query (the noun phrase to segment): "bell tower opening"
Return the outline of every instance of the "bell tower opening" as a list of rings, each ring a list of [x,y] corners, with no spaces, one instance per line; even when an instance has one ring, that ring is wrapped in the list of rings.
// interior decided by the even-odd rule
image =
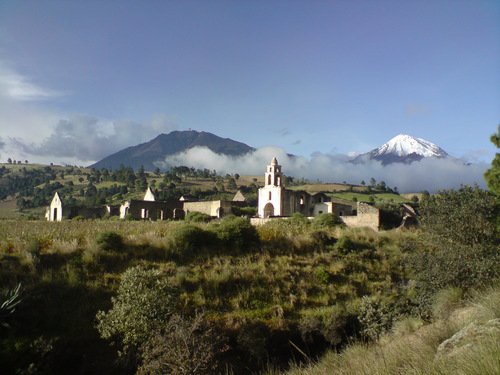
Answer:
[[[268,186],[273,186],[282,187],[282,180],[283,182],[282,176],[281,167],[278,163],[278,162],[275,156],[271,162],[271,163],[268,167],[265,174],[265,185]]]

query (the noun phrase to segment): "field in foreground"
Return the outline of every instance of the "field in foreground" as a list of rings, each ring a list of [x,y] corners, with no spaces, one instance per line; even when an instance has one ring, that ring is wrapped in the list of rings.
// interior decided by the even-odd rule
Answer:
[[[289,371],[329,371],[330,366],[342,366],[349,354],[358,351],[368,358],[383,350],[384,337],[395,328],[411,333],[422,324],[438,324],[443,315],[437,307],[435,292],[454,288],[443,301],[453,304],[499,277],[498,239],[489,194],[466,188],[458,204],[473,204],[476,211],[456,209],[456,223],[451,199],[442,214],[437,209],[445,197],[431,198],[432,217],[423,216],[421,230],[373,232],[373,230],[341,228],[333,216],[325,214],[311,222],[299,216],[254,228],[246,219],[233,217],[207,223],[195,217],[185,222],[76,221],[54,222],[0,220],[0,280],[2,287],[2,300],[20,301],[15,310],[1,309],[0,367],[8,373],[218,373],[250,374],[273,368],[284,370],[293,362],[302,365]],[[301,367],[311,361],[316,362],[328,350],[332,351],[314,367]],[[452,331],[446,331],[432,342],[431,350]],[[463,220],[464,211],[474,214],[475,220]],[[441,214],[447,215],[449,225],[442,227]],[[18,298],[14,289],[20,282],[21,290]],[[196,357],[200,353],[208,353],[204,358]]]

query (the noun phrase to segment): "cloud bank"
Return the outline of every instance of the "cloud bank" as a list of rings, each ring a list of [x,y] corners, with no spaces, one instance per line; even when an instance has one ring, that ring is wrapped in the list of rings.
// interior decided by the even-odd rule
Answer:
[[[397,187],[400,192],[415,192],[425,190],[433,192],[443,189],[457,188],[462,184],[485,186],[483,175],[488,166],[486,163],[478,164],[469,164],[457,159],[435,159],[429,158],[410,164],[391,164],[384,167],[379,161],[370,161],[364,164],[353,164],[348,162],[349,156],[320,153],[313,153],[310,158],[302,157],[290,157],[283,149],[270,147],[262,148],[242,156],[235,157],[218,154],[205,147],[196,147],[168,157],[163,161],[156,163],[160,167],[166,167],[174,165],[184,165],[197,168],[215,169],[220,173],[235,173],[253,175],[263,174],[272,157],[276,156],[283,169],[284,174],[297,178],[318,179],[325,182],[339,182],[346,181],[357,185],[363,180],[368,181],[372,177],[379,181],[385,181],[388,186]]]
[[[39,143],[28,143],[21,139],[11,139],[13,143],[26,154],[41,156],[51,156],[64,159],[74,159],[87,162],[93,162],[131,145],[147,141],[163,132],[170,132],[176,128],[168,122],[166,117],[162,115],[155,116],[151,121],[143,123],[128,121],[104,121],[90,116],[80,115],[59,120],[51,134]]]

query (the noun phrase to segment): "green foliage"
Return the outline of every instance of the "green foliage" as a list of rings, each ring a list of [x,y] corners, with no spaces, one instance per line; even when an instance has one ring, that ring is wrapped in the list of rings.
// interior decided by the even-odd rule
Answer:
[[[193,318],[185,318],[175,313],[169,320],[159,333],[154,334],[143,346],[141,350],[142,363],[138,369],[138,374],[161,374],[184,375],[205,375],[217,373],[219,369],[219,357],[227,348],[222,337],[217,328],[207,322],[202,314],[197,315]]]
[[[233,208],[232,206],[232,211],[235,216],[243,216],[252,217],[256,216],[257,212],[257,208],[255,207],[247,206],[249,207],[240,207],[234,206]]]
[[[353,250],[354,250],[356,246],[352,240],[349,236],[343,235],[337,241],[335,245],[335,248],[340,252],[344,254],[348,253]]]
[[[219,223],[214,225],[212,229],[216,235],[221,244],[226,248],[236,252],[244,250],[250,250],[256,248],[259,243],[259,236],[255,227],[250,223],[249,219],[241,217],[228,216]]]
[[[439,290],[433,297],[432,314],[435,319],[448,319],[453,311],[457,309],[461,302],[463,295],[463,290],[459,288],[455,287]]]
[[[437,236],[444,240],[469,245],[473,245],[481,243],[498,243],[498,235],[495,222],[499,213],[499,207],[495,198],[492,194],[477,187],[471,187],[465,186],[457,190],[450,190],[441,192],[438,194],[430,196],[424,198],[421,204],[421,223],[424,230],[428,233]]]
[[[185,221],[191,223],[205,223],[211,221],[212,218],[208,215],[200,212],[192,211],[193,212],[188,212],[185,217]]]
[[[489,246],[474,246],[455,244],[449,244],[432,250],[421,250],[408,255],[405,262],[411,275],[416,282],[417,291],[416,302],[420,307],[420,312],[424,317],[428,317],[432,309],[433,295],[439,290],[451,287],[466,290],[483,287],[496,278],[500,277],[500,254],[497,248]]]
[[[391,327],[395,317],[395,312],[392,307],[382,301],[377,297],[372,297],[364,296],[362,299],[359,309],[359,316],[358,318],[362,326],[361,333],[366,339],[377,340],[384,333],[388,331]]]
[[[336,215],[331,213],[323,213],[314,218],[313,222],[313,226],[317,228],[332,227],[343,224],[342,220]]]
[[[346,338],[356,334],[359,328],[356,319],[356,313],[353,309],[342,304],[336,304],[336,305],[308,310],[303,315],[300,320],[299,328],[302,338],[305,342],[310,344],[314,343],[318,336],[322,338],[331,345],[339,345],[345,342]]]
[[[151,270],[138,266],[129,269],[123,274],[116,297],[112,298],[112,308],[106,312],[100,310],[97,314],[97,328],[102,338],[116,340],[125,352],[141,346],[165,325],[174,311],[177,301],[177,294],[165,275],[157,270]]]
[[[205,230],[198,226],[191,224],[179,224],[171,235],[167,250],[167,254],[171,255],[180,260],[185,260],[192,259],[195,255],[200,253],[205,249],[209,248],[215,244],[215,236],[209,231]]]
[[[492,162],[491,168],[486,171],[485,175],[485,179],[490,190],[490,191],[500,197],[500,153],[497,152]],[[491,142],[498,148],[500,148],[500,126],[499,124],[497,133],[491,136]]]
[[[124,249],[124,244],[123,237],[119,234],[115,232],[109,231],[100,233],[97,237],[96,242],[101,250],[108,251],[119,251]]]

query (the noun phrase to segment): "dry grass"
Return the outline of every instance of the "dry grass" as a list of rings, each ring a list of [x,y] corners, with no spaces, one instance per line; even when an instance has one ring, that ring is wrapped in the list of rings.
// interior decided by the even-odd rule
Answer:
[[[483,322],[500,317],[500,286],[497,285],[479,293],[471,300],[466,303],[466,307],[459,308],[450,313],[448,318],[423,326],[421,321],[415,320],[407,320],[396,325],[393,332],[381,338],[377,343],[369,345],[359,344],[353,344],[340,353],[330,352],[320,361],[309,366],[294,366],[286,375],[390,375],[410,374],[414,375],[435,374],[450,375],[454,374],[473,375],[492,375],[500,373],[500,336],[493,334],[485,337],[467,350],[461,351],[459,356],[442,356],[436,357],[437,346],[472,321]],[[277,373],[275,370],[268,373]]]

